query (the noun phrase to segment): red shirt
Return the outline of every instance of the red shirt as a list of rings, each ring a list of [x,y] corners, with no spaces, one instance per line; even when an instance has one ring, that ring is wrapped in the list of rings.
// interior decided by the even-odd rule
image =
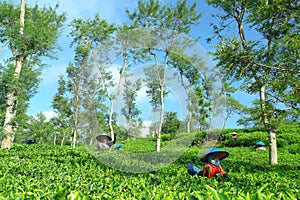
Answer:
[[[222,168],[221,166],[217,166],[210,163],[207,163],[204,167],[203,172],[203,176],[205,176],[209,178],[210,178],[215,175],[219,173],[223,174],[222,175],[222,177],[225,173]]]

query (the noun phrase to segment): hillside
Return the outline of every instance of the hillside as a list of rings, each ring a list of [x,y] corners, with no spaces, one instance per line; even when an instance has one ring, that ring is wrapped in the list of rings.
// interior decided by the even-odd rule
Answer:
[[[300,152],[291,152],[285,147],[279,147],[278,152],[279,164],[274,166],[268,165],[268,151],[255,151],[252,146],[220,146],[230,152],[230,156],[222,161],[222,167],[229,175],[229,180],[217,178],[206,179],[208,178],[190,176],[187,172],[187,163],[191,162],[200,168],[205,165],[198,160],[203,149],[199,146],[191,146],[175,161],[161,166],[156,170],[143,173],[130,173],[123,170],[125,165],[140,167],[149,167],[152,163],[143,162],[129,163],[133,160],[127,160],[128,152],[146,152],[154,148],[155,143],[149,139],[139,139],[126,141],[120,151],[111,151],[97,154],[93,153],[83,146],[72,149],[70,147],[29,145],[19,145],[15,144],[11,150],[1,149],[0,154],[0,199],[210,199],[300,199],[300,180],[299,175],[300,163],[296,161],[300,159]],[[119,170],[106,164],[100,159],[109,154],[117,163],[121,163]],[[163,143],[166,147],[168,141]]]

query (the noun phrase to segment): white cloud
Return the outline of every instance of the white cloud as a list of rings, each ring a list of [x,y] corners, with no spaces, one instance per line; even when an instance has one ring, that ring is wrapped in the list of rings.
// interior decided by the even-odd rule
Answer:
[[[143,121],[143,126],[148,127],[150,127],[152,125],[152,121]]]
[[[52,110],[48,110],[50,111],[44,111],[42,112],[46,118],[46,121],[48,121],[52,118],[56,116],[55,112]],[[41,112],[33,114],[31,115],[36,119],[37,119],[37,115]]]
[[[48,110],[50,111],[43,111],[43,113],[46,117],[47,122],[48,121],[52,118],[56,116],[55,112],[52,110]]]

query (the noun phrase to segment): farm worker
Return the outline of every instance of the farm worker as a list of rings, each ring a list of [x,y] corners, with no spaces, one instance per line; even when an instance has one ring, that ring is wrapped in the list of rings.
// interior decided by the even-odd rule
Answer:
[[[103,139],[103,141],[98,143],[98,149],[101,150],[106,150],[110,149],[110,146],[108,144],[109,142],[105,139]]]
[[[229,152],[218,148],[211,148],[202,156],[200,158],[201,161],[206,163],[202,171],[199,169],[191,163],[188,163],[188,171],[190,175],[198,175],[210,178],[216,175],[219,176],[221,176],[225,178],[228,178],[228,174],[226,173],[225,173],[220,164],[220,161],[224,159],[229,156]]]
[[[254,148],[256,149],[254,150],[266,150],[267,148],[264,142],[260,141],[256,142],[256,144]]]
[[[237,133],[235,132],[233,132],[231,137],[233,138],[231,139],[236,139],[237,137]]]
[[[34,144],[35,142],[32,138],[28,138],[27,143],[27,144],[31,145],[29,144]]]

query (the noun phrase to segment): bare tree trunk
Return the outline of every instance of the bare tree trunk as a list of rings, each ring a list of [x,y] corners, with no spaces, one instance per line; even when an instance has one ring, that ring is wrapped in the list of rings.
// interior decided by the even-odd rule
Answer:
[[[61,142],[61,146],[65,145],[64,144],[64,142],[67,130],[64,130],[63,133],[63,137]]]
[[[90,134],[89,132],[90,137],[89,146],[92,146],[93,144],[93,139],[92,130],[90,128],[89,130]]]
[[[78,126],[78,122],[79,106],[79,94],[78,94],[80,90],[78,87],[78,89],[75,99],[76,98],[75,104],[74,117],[74,126],[73,133],[72,142],[71,144],[72,148],[75,148],[76,144],[77,134]],[[80,87],[81,86],[77,86],[79,87]]]
[[[187,125],[187,132],[190,133],[191,131],[191,127],[192,113],[191,109],[192,105],[192,101],[193,100],[189,99],[189,106],[190,110],[189,108],[189,113]]]
[[[159,127],[157,135],[157,139],[156,150],[158,152],[160,152],[161,146],[160,147],[161,139],[161,132],[163,123],[164,115],[164,90],[166,79],[167,62],[168,58],[168,52],[166,52],[164,64],[164,69],[162,77],[161,78],[159,74],[160,90],[160,97],[161,105],[160,120]],[[157,73],[160,74],[160,71],[158,69],[158,64],[156,58],[156,54],[155,56],[157,71]]]
[[[223,123],[222,129],[225,129],[228,118],[229,117],[225,117]]]
[[[187,87],[184,83],[183,78],[183,73],[180,73],[180,76],[181,84],[184,88],[186,93],[189,94],[188,100],[189,100],[188,106],[189,116],[188,114],[187,128],[187,132],[190,133],[190,129],[192,117],[192,99],[193,97],[191,93],[192,93],[192,85],[190,82],[189,86],[189,90]]]
[[[160,152],[161,135],[161,133],[162,127],[164,115],[164,96],[163,91],[164,93],[164,88],[161,84],[160,91],[161,105],[160,120],[159,127],[158,131],[157,136],[156,151],[159,152]]]
[[[6,111],[5,118],[3,126],[4,136],[1,143],[1,148],[6,148],[10,149],[14,141],[15,129],[12,123],[12,121],[16,114],[17,99],[17,95],[16,91],[12,90],[7,92],[6,97]],[[14,58],[16,58],[15,63],[16,67],[14,73],[14,79],[18,79],[20,75],[22,67],[22,63],[24,59],[24,55],[20,55],[18,49],[15,56],[14,54]],[[19,31],[20,35],[23,35],[24,25],[25,14],[25,10],[26,0],[21,0],[20,17],[20,29]]]
[[[109,124],[111,139],[112,137],[112,143],[114,139],[113,140],[114,136],[114,131],[112,123],[112,119],[114,106],[114,99],[112,98],[110,98],[110,105],[109,120]]]
[[[266,111],[266,106],[265,101],[266,103],[265,90],[265,85],[263,85],[260,90],[260,99],[262,103],[261,106],[263,113],[263,117],[264,117],[263,121],[265,126],[268,133],[269,141],[270,145],[269,152],[270,160],[270,164],[273,165],[278,164],[277,150],[276,135],[275,131],[270,128],[269,122]]]
[[[117,96],[118,96],[120,87],[121,85],[121,80],[123,79],[125,72],[126,69],[128,65],[127,62],[127,53],[123,53],[124,58],[123,62],[123,66],[120,72],[120,75],[115,92],[111,96],[109,93],[108,87],[105,87],[106,92],[108,99],[109,97],[110,103],[109,121],[110,136],[111,134],[112,141],[110,142],[114,142],[115,135],[112,123],[113,112],[114,106],[114,101]],[[106,85],[105,80],[105,79],[102,75],[103,82],[104,80],[104,85]],[[101,69],[100,71],[102,71]]]
[[[269,138],[270,144],[269,154],[270,158],[270,164],[273,165],[278,164],[277,147],[276,139],[276,135],[275,131],[269,130],[271,131],[268,131]]]
[[[213,121],[214,117],[213,119],[213,113],[210,117],[210,121],[208,129],[209,130],[213,129],[212,128]]]
[[[77,131],[75,127],[73,130],[72,144],[71,142],[72,149],[73,148],[75,148],[76,144]]]
[[[55,131],[54,136],[53,144],[55,147],[56,143],[56,140],[57,136],[56,138],[56,133]]]

